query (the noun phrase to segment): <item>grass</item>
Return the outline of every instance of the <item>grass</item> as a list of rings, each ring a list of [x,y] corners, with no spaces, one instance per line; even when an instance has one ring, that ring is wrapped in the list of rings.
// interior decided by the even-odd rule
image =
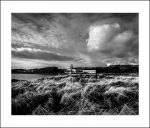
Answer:
[[[19,80],[12,81],[12,98],[11,102],[12,106],[12,115],[139,115],[139,89],[138,78],[137,74],[131,75],[133,74],[123,75],[114,75],[108,74],[110,75],[98,75],[98,77],[91,76],[87,75],[72,75],[74,76],[64,75],[54,76],[50,78],[43,78],[32,81],[17,81]]]

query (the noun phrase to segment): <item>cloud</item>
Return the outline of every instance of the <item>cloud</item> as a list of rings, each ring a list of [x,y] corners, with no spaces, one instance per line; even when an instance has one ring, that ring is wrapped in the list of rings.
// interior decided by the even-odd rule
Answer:
[[[125,58],[107,58],[103,60],[103,64],[104,62],[107,66],[112,65],[122,65],[120,64],[125,65],[123,64],[127,65],[132,64],[134,65],[139,63],[138,60],[138,58],[134,57],[129,58],[127,57]]]
[[[78,61],[81,59],[77,58],[76,58],[68,56],[62,55],[57,53],[56,55],[56,53],[52,53],[48,51],[43,51],[39,49],[23,48],[18,48],[16,49],[12,48],[12,55],[15,57],[27,59],[36,59],[40,60],[53,61],[77,61],[78,59]]]
[[[134,34],[132,31],[122,31],[124,32],[120,33],[113,38],[111,42],[112,44],[112,46],[113,47],[109,48],[109,50],[111,54],[112,55],[113,55],[120,58],[127,57],[132,57],[134,55],[138,55],[138,37],[135,35]]]
[[[89,39],[86,41],[88,41],[87,46],[89,51],[98,51],[96,50],[100,51],[105,49],[106,45],[113,37],[119,30],[120,26],[118,23],[113,23],[115,24],[106,24],[98,26],[91,26],[89,30]]]
[[[114,37],[113,41],[115,42],[119,42],[124,43],[129,41],[133,36],[133,32],[131,31],[125,31],[121,33],[120,33]]]
[[[31,42],[34,44],[39,44],[43,46],[46,46],[50,48],[63,49],[71,48],[73,50],[77,43],[80,45],[79,43],[84,40],[84,39],[86,35],[87,34],[85,30],[86,30],[89,24],[89,20],[88,20],[86,15],[78,14],[40,14],[36,13],[32,14],[16,13],[12,14],[12,39],[18,41],[27,42]]]
[[[97,52],[103,54],[104,56],[111,57],[123,58],[126,57],[138,56],[138,35],[132,30],[125,29],[120,25],[117,23],[113,23],[115,24],[105,24],[98,26],[91,26],[89,30],[89,38],[87,41],[87,48],[89,52]]]

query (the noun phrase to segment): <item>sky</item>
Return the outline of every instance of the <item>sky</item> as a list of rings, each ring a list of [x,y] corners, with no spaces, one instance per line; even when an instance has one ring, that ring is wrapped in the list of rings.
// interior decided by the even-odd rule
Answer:
[[[13,69],[24,68],[24,69],[37,68],[56,66],[60,68],[67,68],[72,64],[76,67],[93,67],[108,66],[114,64],[138,64],[139,62],[138,56],[139,52],[139,43],[138,20],[138,13],[12,13],[11,20],[11,54],[12,58],[11,61]]]

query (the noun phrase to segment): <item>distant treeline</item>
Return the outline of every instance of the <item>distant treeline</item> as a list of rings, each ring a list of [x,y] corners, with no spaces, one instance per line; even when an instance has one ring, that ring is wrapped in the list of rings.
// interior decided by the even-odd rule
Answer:
[[[139,71],[139,66],[137,65],[111,65],[107,67],[76,67],[76,69],[91,70],[96,70],[96,73],[138,73]]]
[[[54,75],[59,73],[63,73],[63,71],[62,70],[57,68],[58,67],[44,67],[46,68],[32,69],[12,69],[12,73],[16,74],[14,73],[19,74],[54,74]]]
[[[137,65],[110,65],[112,66],[104,67],[76,67],[73,69],[89,70],[96,70],[96,73],[138,73],[139,71],[139,66]],[[23,69],[12,69],[12,73],[16,73],[19,74],[17,73],[26,74],[52,74],[56,75],[57,74],[61,74],[65,73],[65,70],[67,69],[58,69],[58,67],[45,67],[47,68],[33,69],[27,69],[29,70]]]
[[[139,72],[139,68],[138,65],[112,65],[108,67],[102,67],[104,68],[100,67],[96,67],[96,73],[138,73]]]

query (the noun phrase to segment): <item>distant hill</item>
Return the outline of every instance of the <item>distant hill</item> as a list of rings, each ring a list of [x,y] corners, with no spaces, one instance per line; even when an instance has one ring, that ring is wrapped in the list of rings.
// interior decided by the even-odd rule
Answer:
[[[109,65],[111,66],[103,67],[76,67],[75,69],[92,70],[96,70],[96,73],[138,73],[139,71],[139,65]]]
[[[96,67],[96,73],[138,73],[139,71],[139,66],[137,65],[110,65],[112,66],[105,67],[101,68],[103,67]]]
[[[44,67],[46,68],[32,69],[12,69],[12,73],[16,74],[14,73],[19,74],[19,73],[22,74],[59,74],[57,73],[62,71],[56,67]]]
[[[139,71],[139,66],[137,65],[111,65],[107,67],[74,67],[74,69],[90,70],[96,70],[96,73],[138,73]],[[46,68],[32,69],[12,69],[12,73],[21,74],[52,74],[54,75],[59,74],[63,74],[65,71],[65,69],[58,69],[58,67],[44,67]]]

